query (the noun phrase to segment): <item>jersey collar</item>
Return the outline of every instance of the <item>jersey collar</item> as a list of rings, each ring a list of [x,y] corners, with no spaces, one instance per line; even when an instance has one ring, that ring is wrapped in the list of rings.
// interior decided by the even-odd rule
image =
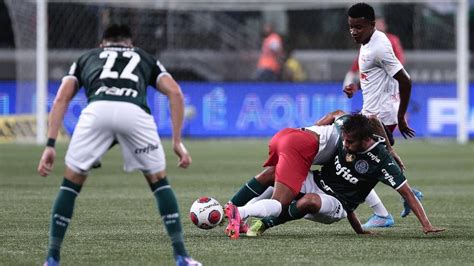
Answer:
[[[366,150],[362,152],[357,153],[360,154],[364,154],[370,151],[376,147],[379,143],[381,143],[385,142],[385,138],[384,138],[381,136],[374,134],[373,134],[375,142],[373,145],[372,145]]]

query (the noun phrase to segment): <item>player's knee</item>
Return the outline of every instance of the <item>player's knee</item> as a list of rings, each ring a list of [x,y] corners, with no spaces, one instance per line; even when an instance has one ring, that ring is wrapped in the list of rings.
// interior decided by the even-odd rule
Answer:
[[[318,194],[309,193],[311,194],[307,194],[297,202],[297,207],[299,210],[303,210],[309,213],[316,213],[320,210],[321,206],[321,199]]]
[[[65,170],[64,178],[68,180],[77,185],[83,185],[85,181],[87,178],[87,174],[83,173],[79,173],[75,171],[69,167],[66,167],[66,172]]]
[[[166,172],[164,171],[159,171],[161,172],[153,173],[144,173],[144,175],[147,180],[149,184],[153,184],[162,180],[165,178],[166,178]]]

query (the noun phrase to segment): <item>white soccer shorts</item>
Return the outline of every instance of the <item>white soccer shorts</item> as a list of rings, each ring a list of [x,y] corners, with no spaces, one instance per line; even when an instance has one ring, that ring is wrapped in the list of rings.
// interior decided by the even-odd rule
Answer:
[[[159,172],[165,169],[166,162],[163,148],[157,131],[157,127],[152,116],[136,105],[128,102],[108,101],[96,101],[89,104],[82,112],[71,139],[66,155],[66,165],[75,172],[86,175],[96,161],[100,161],[101,157],[105,154],[114,140],[118,141],[120,145],[124,162],[124,170],[128,172],[135,170],[140,170],[146,174],[151,174]]]

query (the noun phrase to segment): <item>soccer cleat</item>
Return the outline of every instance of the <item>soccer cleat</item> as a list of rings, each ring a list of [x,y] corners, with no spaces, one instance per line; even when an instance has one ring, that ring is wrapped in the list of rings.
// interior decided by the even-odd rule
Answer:
[[[237,206],[235,206],[232,202],[228,202],[225,207],[224,211],[226,218],[227,216],[228,224],[224,232],[232,239],[236,239],[239,238],[240,232],[240,228],[241,220],[239,212]]]
[[[368,221],[364,224],[362,226],[364,229],[380,227],[390,227],[394,225],[394,220],[391,214],[385,217],[374,214],[368,219]]]
[[[252,223],[252,224],[249,228],[246,234],[249,237],[257,237],[261,236],[266,229],[265,226],[261,220],[256,220],[256,221]]]
[[[94,169],[101,168],[102,164],[101,166],[101,161],[96,161],[96,163],[95,161],[91,167]]]
[[[403,218],[409,215],[411,211],[411,210],[410,206],[409,206],[407,201],[403,198],[402,197],[403,202],[403,206],[404,208],[400,214],[402,218]],[[421,201],[423,197],[424,196],[422,192],[413,188],[412,187],[412,191],[418,200]]]
[[[239,232],[239,233],[243,234],[248,232],[247,231],[249,230],[249,225],[247,221],[249,219],[244,219],[246,220],[241,220]]]
[[[202,266],[202,263],[199,262],[195,260],[190,257],[181,256],[177,256],[176,259],[176,266]]]
[[[44,262],[43,266],[58,266],[60,265],[58,260],[57,262],[53,257],[48,257],[46,261]]]

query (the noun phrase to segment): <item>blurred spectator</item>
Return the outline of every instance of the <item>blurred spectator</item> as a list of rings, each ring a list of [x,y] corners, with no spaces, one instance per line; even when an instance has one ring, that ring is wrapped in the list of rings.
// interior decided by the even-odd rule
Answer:
[[[281,36],[274,31],[274,26],[270,23],[265,23],[263,30],[264,39],[262,44],[261,53],[258,61],[256,74],[255,75],[255,79],[259,81],[277,81],[280,77],[280,73],[282,65],[284,53],[283,48],[283,44]]]
[[[404,51],[401,43],[399,37],[391,33],[387,33],[387,26],[383,17],[376,18],[375,25],[376,29],[385,33],[387,36],[392,46],[395,55],[402,65],[405,63]],[[358,55],[354,60],[349,71],[348,71],[346,75],[343,83],[343,87],[344,87],[352,83],[357,84],[359,83],[359,74]]]
[[[299,60],[294,57],[293,51],[289,51],[287,57],[283,66],[282,75],[282,80],[286,81],[295,82],[301,82],[306,80],[307,76],[305,71]]]

